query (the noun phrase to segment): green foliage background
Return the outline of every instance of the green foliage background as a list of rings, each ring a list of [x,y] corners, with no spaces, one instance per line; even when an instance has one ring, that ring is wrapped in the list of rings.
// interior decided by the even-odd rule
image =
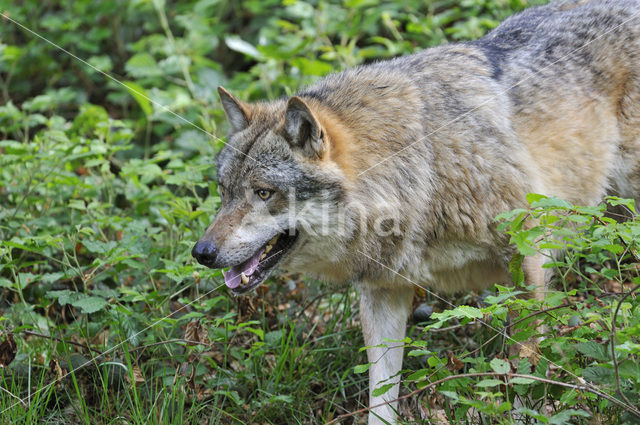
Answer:
[[[12,423],[37,423],[48,419],[66,423],[321,423],[366,404],[367,380],[352,369],[364,360],[355,315],[354,292],[347,287],[338,290],[290,276],[279,276],[271,289],[252,300],[228,297],[219,273],[195,265],[189,252],[219,205],[213,162],[226,126],[215,88],[222,84],[242,99],[255,100],[289,95],[330,72],[448,42],[480,37],[510,14],[535,2],[522,0],[413,0],[402,2],[375,0],[312,1],[276,0],[123,1],[0,1],[0,10],[20,25],[3,18],[0,31],[0,343],[11,332],[17,344],[16,359],[0,373],[0,412]],[[530,422],[557,423],[604,412],[620,423],[630,419],[607,402],[529,382],[504,396],[495,382],[484,383],[482,393],[469,393],[467,380],[443,389],[449,398],[432,402],[453,422],[465,423],[470,412],[489,421],[509,422],[513,395],[536,391],[536,399],[556,399],[556,420],[544,422],[545,401],[520,412]],[[411,350],[409,385],[419,385],[429,373],[445,373],[446,351],[478,347],[486,334],[474,330],[474,337],[443,333],[429,336],[416,326],[408,339]],[[611,384],[606,346],[591,347],[585,358],[559,360],[553,344],[547,344],[548,355],[580,374],[589,358],[605,363],[608,375],[594,370],[601,383]],[[638,302],[625,309],[625,361],[637,362]],[[488,362],[505,350],[506,340],[467,357],[467,370],[497,370]],[[503,319],[510,308],[526,315],[541,305],[506,306],[504,293],[497,306],[480,313]],[[627,365],[625,387],[636,401],[640,372]],[[432,323],[466,325],[471,318],[453,312]],[[200,323],[199,344],[189,345],[180,340],[194,338],[194,323]],[[416,401],[405,416],[420,423]],[[81,365],[83,370],[61,381],[55,379]],[[8,393],[32,399],[29,405],[20,404]],[[455,302],[476,304],[478,299],[468,296]],[[565,343],[576,356],[575,339]],[[514,236],[521,245],[532,235]],[[598,332],[578,338],[598,340]],[[610,319],[610,299],[605,309]]]

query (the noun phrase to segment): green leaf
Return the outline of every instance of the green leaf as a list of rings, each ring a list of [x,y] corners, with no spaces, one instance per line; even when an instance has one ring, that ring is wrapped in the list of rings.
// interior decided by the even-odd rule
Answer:
[[[130,81],[124,81],[123,84],[127,87],[128,91],[137,102],[147,117],[151,116],[153,112],[152,105],[150,99],[145,90],[142,86],[134,82]]]
[[[532,208],[553,209],[569,209],[574,206],[568,202],[558,198],[554,197],[545,197],[534,201],[530,203]]]
[[[520,253],[515,253],[509,263],[508,267],[510,272],[512,276],[513,282],[516,285],[521,285],[524,281],[524,273],[522,269],[522,263],[525,256]]]
[[[496,379],[485,379],[475,384],[478,387],[494,387],[499,385],[504,384],[504,382]]]
[[[331,64],[324,62],[316,60],[310,60],[306,58],[299,57],[291,60],[291,64],[299,68],[303,75],[310,75],[323,76],[328,74],[334,70],[334,68]]]
[[[528,230],[524,230],[512,235],[510,241],[511,243],[515,243],[517,248],[521,255],[526,256],[534,256],[537,252],[532,243],[538,235],[538,234],[533,233],[532,229]]]
[[[239,52],[258,60],[262,60],[263,58],[262,54],[251,44],[241,39],[239,36],[233,35],[225,38],[225,43],[229,49]]]
[[[526,199],[529,204],[534,204],[532,203],[537,202],[544,199],[547,199],[547,196],[540,194],[534,193],[530,193],[526,195]]]
[[[24,52],[23,53],[22,49],[17,46],[9,45],[4,45],[2,51],[2,58],[8,61],[9,62],[13,62],[19,59],[23,56]]]
[[[507,361],[501,359],[495,358],[494,358],[490,361],[490,365],[493,370],[497,373],[501,374],[505,374],[509,372],[511,368],[510,363]]]
[[[389,391],[394,385],[393,383],[388,383],[376,388],[372,391],[372,395],[375,397],[382,395]]]
[[[153,77],[157,77],[162,75],[162,71],[159,67],[155,59],[149,53],[143,52],[145,53],[137,53],[128,60],[125,65],[125,70],[131,75],[136,78]]]
[[[287,403],[292,403],[294,399],[292,396],[288,395],[276,395],[268,399],[269,403],[274,403],[278,402]]]
[[[631,210],[631,212],[635,214],[635,200],[631,199],[626,199],[613,196],[610,196],[606,198],[607,203],[608,203],[612,206],[624,205],[625,206]]]
[[[240,397],[237,391],[228,391],[218,390],[213,394],[219,395],[223,395],[232,400],[237,406],[241,406],[243,405],[243,401]]]
[[[430,355],[431,353],[431,351],[424,349],[412,349],[414,350],[410,350],[407,354],[407,356],[414,357],[419,356]]]
[[[520,407],[515,410],[515,412],[522,414],[524,414],[533,418],[536,419],[544,424],[548,423],[548,419],[546,415],[537,412],[537,411],[524,407]]]
[[[569,221],[581,224],[590,223],[593,219],[593,218],[587,215],[575,214],[571,214],[566,217]]]
[[[369,363],[365,364],[357,365],[354,367],[354,373],[360,374],[365,372],[369,370],[371,364]]]
[[[414,381],[421,380],[427,375],[432,372],[428,369],[421,369],[419,370],[414,372],[405,378],[408,381]]]
[[[514,377],[509,380],[510,385],[511,384],[528,385],[537,381],[533,380],[535,379],[520,377]]]
[[[590,357],[596,360],[604,362],[609,360],[609,355],[607,351],[606,347],[594,341],[588,341],[586,342],[582,342],[576,345],[576,349],[585,356]]]
[[[431,317],[438,320],[446,320],[452,318],[462,318],[481,319],[483,316],[482,312],[480,309],[470,306],[462,305],[450,310],[446,310],[440,313],[433,313]]]
[[[603,367],[596,366],[585,368],[582,373],[582,377],[587,380],[599,384],[613,383],[613,375],[614,373],[612,369],[605,368]]]
[[[53,290],[46,293],[47,298],[53,299],[57,299],[59,304],[63,306],[70,303],[78,298],[78,293],[73,291],[67,290]]]
[[[578,416],[590,418],[591,414],[582,410],[571,409],[567,409],[549,418],[549,424],[558,425],[563,425],[570,424],[571,417]]]
[[[620,377],[626,378],[633,379],[638,383],[640,383],[640,365],[632,360],[627,360],[619,364],[619,373]]]
[[[100,297],[92,296],[80,299],[71,303],[74,307],[81,308],[82,312],[87,314],[94,313],[101,310],[108,304],[106,300]]]

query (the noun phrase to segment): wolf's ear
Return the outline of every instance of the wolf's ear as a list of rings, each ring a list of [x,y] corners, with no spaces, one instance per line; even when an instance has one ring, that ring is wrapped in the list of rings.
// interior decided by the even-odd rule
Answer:
[[[308,156],[321,158],[324,152],[325,148],[321,126],[307,105],[301,98],[294,96],[288,102],[285,117],[285,122],[284,129],[288,136],[291,146],[301,148]]]
[[[225,111],[227,119],[230,125],[232,133],[238,132],[246,129],[249,125],[249,110],[248,105],[231,95],[226,89],[219,85],[218,90],[222,105]]]

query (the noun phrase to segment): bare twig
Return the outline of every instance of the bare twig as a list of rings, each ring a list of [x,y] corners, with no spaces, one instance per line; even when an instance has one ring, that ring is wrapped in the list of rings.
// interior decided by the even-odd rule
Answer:
[[[541,314],[545,314],[551,311],[563,308],[572,307],[572,305],[570,304],[564,304],[556,306],[534,312],[512,323],[505,325],[505,328],[510,328],[532,317],[534,317]]]
[[[129,351],[137,351],[152,347],[166,344],[179,343],[183,343],[195,345],[211,345],[211,343],[207,343],[198,341],[194,341],[185,339],[177,338],[179,339],[174,339],[162,341],[157,342],[138,347],[133,348]]]
[[[451,331],[468,326],[469,325],[475,324],[478,322],[474,321],[470,321],[470,322],[462,324],[458,324],[442,328],[432,328],[428,329],[429,334],[430,333],[439,333]],[[425,330],[425,327],[422,327],[416,326],[416,329],[423,331]]]
[[[41,338],[49,339],[83,348],[90,351],[93,351],[102,355],[102,351],[93,348],[89,346],[71,341],[65,340],[60,338],[31,331],[27,330],[23,330],[22,333],[26,335],[35,336]]]
[[[0,390],[1,390],[17,400],[25,407],[27,407],[27,406],[26,402],[21,399],[17,396],[15,395],[5,388],[1,386],[0,385]]]

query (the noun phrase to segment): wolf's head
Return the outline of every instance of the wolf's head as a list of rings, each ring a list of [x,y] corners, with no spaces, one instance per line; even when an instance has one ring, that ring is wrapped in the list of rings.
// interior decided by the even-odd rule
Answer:
[[[342,174],[330,159],[331,146],[327,133],[307,102],[298,97],[268,103],[250,104],[238,100],[224,89],[219,87],[219,93],[230,127],[227,143],[217,156],[218,186],[222,201],[220,210],[202,238],[194,246],[192,253],[199,263],[212,268],[231,268],[224,273],[226,285],[236,293],[247,292],[262,283],[277,265],[294,255],[294,247],[301,246],[322,220],[320,211],[327,213],[325,206],[337,204],[343,195]]]

